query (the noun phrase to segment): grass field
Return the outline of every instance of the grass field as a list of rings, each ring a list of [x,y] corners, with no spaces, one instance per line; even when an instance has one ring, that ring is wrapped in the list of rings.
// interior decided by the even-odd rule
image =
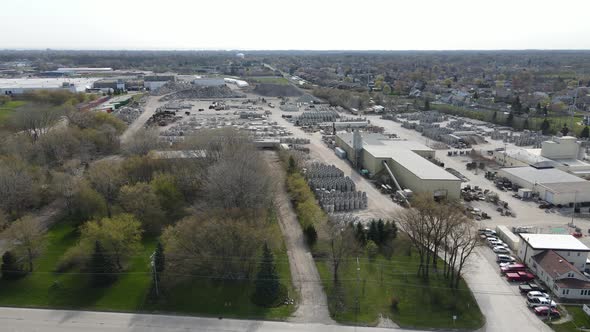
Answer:
[[[243,281],[221,283],[206,279],[195,278],[172,289],[163,297],[156,301],[150,298],[151,282],[149,259],[156,245],[156,239],[150,238],[144,239],[141,251],[130,259],[128,269],[118,277],[117,281],[105,288],[93,288],[89,286],[89,275],[72,270],[67,273],[58,273],[54,271],[57,263],[66,250],[78,241],[78,232],[68,221],[61,221],[49,230],[47,237],[47,245],[42,256],[35,260],[34,272],[21,279],[14,281],[0,280],[0,306],[65,308],[133,312],[137,311],[150,312],[169,312],[229,317],[283,319],[290,316],[295,306],[282,306],[270,309],[255,306],[249,299],[253,289],[253,282]],[[292,294],[290,273],[285,247],[274,251],[282,282]],[[278,229],[278,223],[270,227]]]
[[[9,119],[11,114],[19,107],[20,107],[27,103],[23,101],[10,101],[6,103],[1,105],[0,106],[0,125],[4,123]]]
[[[252,77],[254,78],[249,78],[247,79],[256,83],[274,84],[281,85],[288,85],[289,81],[285,78],[281,77]]]
[[[408,257],[406,244],[398,242],[392,258],[378,257],[371,261],[366,256],[359,258],[360,277],[357,282],[357,263],[355,257],[340,269],[340,289],[335,289],[330,264],[323,259],[316,262],[329,299],[330,311],[334,319],[338,322],[365,325],[376,325],[380,315],[390,318],[402,327],[423,328],[459,328],[474,329],[482,326],[484,321],[478,306],[466,284],[462,281],[458,290],[451,290],[442,276],[432,275],[428,283],[416,278],[417,267],[419,256],[415,253]],[[391,306],[393,296],[399,301],[397,310],[393,310]],[[355,311],[357,294],[359,299],[359,309]],[[453,315],[457,315],[457,320],[453,322]]]
[[[561,324],[548,324],[557,332],[573,332],[580,331],[580,328],[584,328],[586,329],[590,328],[590,317],[583,311],[581,306],[564,306],[573,319],[571,321]]]

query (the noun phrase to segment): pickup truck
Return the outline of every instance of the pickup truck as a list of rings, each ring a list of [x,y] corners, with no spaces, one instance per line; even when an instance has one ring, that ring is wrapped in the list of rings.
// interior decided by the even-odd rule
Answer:
[[[520,271],[516,272],[509,272],[505,274],[506,277],[508,281],[512,282],[521,281],[529,281],[534,279],[535,277],[532,273],[524,271]]]
[[[501,274],[504,274],[510,272],[524,271],[526,268],[527,267],[523,264],[518,263],[514,264],[510,264],[506,266],[501,267],[500,270]]]

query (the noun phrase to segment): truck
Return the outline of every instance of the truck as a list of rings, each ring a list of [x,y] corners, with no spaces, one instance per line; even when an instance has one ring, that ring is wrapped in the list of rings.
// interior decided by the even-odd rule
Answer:
[[[506,277],[509,282],[525,282],[529,281],[534,280],[535,276],[531,273],[526,271],[519,271],[517,272],[509,272],[505,274]]]

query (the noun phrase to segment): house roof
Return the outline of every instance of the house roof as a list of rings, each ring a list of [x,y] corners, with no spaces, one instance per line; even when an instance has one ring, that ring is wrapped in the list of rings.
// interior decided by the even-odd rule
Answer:
[[[578,271],[574,266],[561,256],[552,250],[548,250],[533,256],[533,260],[547,273],[552,277],[555,278],[572,271]]]
[[[519,235],[528,245],[537,250],[560,250],[579,251],[590,252],[590,248],[589,248],[573,236],[568,234],[541,234],[523,233],[519,233]]]
[[[555,281],[555,283],[559,288],[578,289],[590,289],[590,282],[585,281],[573,278],[566,278]]]

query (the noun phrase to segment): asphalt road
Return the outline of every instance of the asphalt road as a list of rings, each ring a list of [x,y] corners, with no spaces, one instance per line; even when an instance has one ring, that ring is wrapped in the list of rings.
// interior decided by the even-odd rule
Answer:
[[[116,313],[76,311],[32,309],[0,308],[0,331],[5,332],[65,332],[69,331],[84,332],[131,332],[174,331],[241,332],[350,332],[356,331],[361,332],[391,332],[391,329],[381,328],[355,327],[314,323],[310,324],[265,321],[206,318],[178,316]],[[424,331],[397,329],[401,332],[422,332]]]

